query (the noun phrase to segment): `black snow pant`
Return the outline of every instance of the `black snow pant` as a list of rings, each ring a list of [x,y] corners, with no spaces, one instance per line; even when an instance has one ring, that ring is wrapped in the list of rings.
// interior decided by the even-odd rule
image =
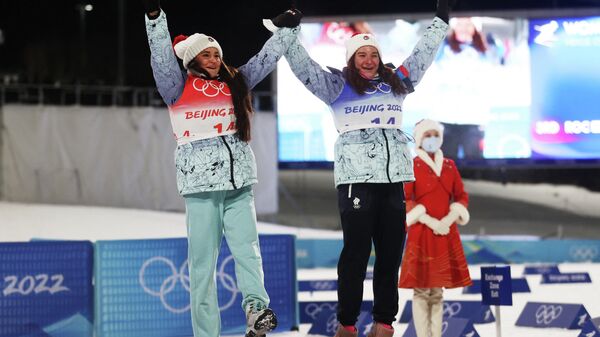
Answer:
[[[405,222],[406,216],[403,183],[362,183],[358,184],[346,184],[338,186],[338,204],[340,212],[344,244],[338,263],[338,320],[343,325],[354,325],[357,320],[363,298],[363,283],[366,275],[366,271],[373,244],[375,249],[375,262],[373,276],[373,290],[374,294],[373,313],[373,321],[392,325],[398,310],[398,278],[405,239]]]

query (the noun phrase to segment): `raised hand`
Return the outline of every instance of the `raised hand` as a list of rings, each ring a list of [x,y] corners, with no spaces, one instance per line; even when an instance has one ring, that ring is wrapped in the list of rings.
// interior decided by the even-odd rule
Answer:
[[[264,19],[263,24],[267,29],[273,32],[277,31],[278,29],[283,27],[292,28],[297,27],[300,23],[303,15],[298,9],[292,8],[282,13],[271,19]]]
[[[454,7],[456,4],[458,0],[438,0],[437,4],[437,8],[436,15],[438,17],[447,23],[449,22],[449,15],[450,9]]]
[[[280,28],[283,27],[292,28],[297,27],[300,23],[303,16],[301,12],[297,9],[289,9],[275,17],[271,19],[274,25]]]
[[[147,17],[151,19],[156,19],[156,17],[158,17],[160,13],[160,0],[142,0],[145,9],[145,13],[149,16]]]

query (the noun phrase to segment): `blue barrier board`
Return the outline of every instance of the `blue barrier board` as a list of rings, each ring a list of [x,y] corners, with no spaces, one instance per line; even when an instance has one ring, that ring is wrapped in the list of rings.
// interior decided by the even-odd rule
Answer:
[[[442,323],[442,337],[478,337],[480,336],[474,327],[472,322],[468,319],[462,318],[445,318]],[[414,321],[411,320],[407,328],[402,336],[405,337],[417,337],[416,331],[414,325]]]
[[[540,275],[549,273],[554,274],[559,274],[560,272],[558,266],[559,265],[532,265],[530,266],[525,266],[523,273],[523,275]]]
[[[312,292],[315,291],[337,291],[337,280],[312,280],[310,281],[298,281],[299,291],[308,291]]]
[[[516,325],[521,326],[541,328],[553,328],[576,329],[582,329],[590,317],[583,305],[579,304],[550,303],[528,302],[517,320]]]
[[[308,332],[308,335],[315,336],[315,335],[322,336],[334,336],[339,324],[337,320],[336,310],[327,307],[320,311],[313,322],[311,327]],[[355,324],[358,337],[366,337],[370,331],[373,323],[370,311],[361,311]]]
[[[0,314],[0,337],[31,336],[73,337],[91,337],[93,332],[93,244],[88,241],[41,241],[39,242],[13,243],[0,243]]]
[[[318,316],[325,310],[332,310],[335,312],[337,309],[337,301],[304,301],[299,303],[300,317],[300,323],[314,323]],[[361,311],[371,312],[373,305],[373,301],[363,301],[361,305]]]
[[[558,274],[543,274],[541,284],[567,283],[591,283],[592,281],[589,273],[562,273]]]
[[[328,307],[323,307],[316,315],[311,327],[308,332],[308,335],[330,336],[334,336],[338,326],[338,323],[336,315],[336,309]]]
[[[190,287],[187,257],[187,239],[175,239],[108,241],[97,241],[95,260],[96,282],[96,336],[101,337],[133,337],[192,336],[189,291]],[[290,235],[260,235],[260,247],[262,255],[266,289],[271,299],[270,306],[278,315],[279,331],[285,331],[297,326],[297,290],[294,244],[294,237]],[[245,316],[241,307],[242,295],[236,284],[234,260],[225,241],[223,241],[217,264],[216,276],[218,297],[221,313],[222,334],[242,334],[246,327]]]
[[[515,240],[511,241],[493,240],[466,240],[462,242],[468,264],[484,264],[535,263],[554,264],[558,262],[600,262],[600,240],[573,240],[565,239],[555,240],[550,239],[535,241],[523,241]],[[332,268],[336,267],[343,244],[343,239],[298,239],[297,244],[297,262],[299,268]],[[368,265],[372,266],[375,256],[371,255]],[[533,268],[539,267],[533,264]]]
[[[464,318],[470,320],[474,323],[479,324],[494,322],[495,318],[489,306],[479,301],[462,301],[444,300],[443,305],[443,318]],[[408,300],[405,304],[399,320],[400,323],[409,323],[412,319],[412,301]]]
[[[587,337],[600,336],[600,316],[595,318],[587,321],[584,325],[578,337]]]

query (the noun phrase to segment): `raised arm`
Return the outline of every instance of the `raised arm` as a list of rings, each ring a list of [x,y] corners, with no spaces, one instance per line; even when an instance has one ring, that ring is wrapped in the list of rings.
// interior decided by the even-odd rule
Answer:
[[[342,91],[344,86],[345,81],[340,71],[329,72],[323,69],[318,63],[313,60],[297,38],[296,38],[285,54],[285,56],[294,74],[310,92],[327,104],[330,104],[336,100]]]
[[[449,12],[450,7],[447,0],[438,0],[438,5],[436,15],[432,23],[426,30],[424,34],[414,48],[410,56],[403,62],[403,66],[407,71],[413,86],[416,86],[422,79],[426,71],[432,63],[436,55],[439,48],[446,36],[448,28]]]
[[[164,101],[168,105],[172,105],[178,100],[183,91],[186,76],[179,67],[176,57],[173,50],[165,13],[158,7],[158,1],[145,1],[146,9],[146,13],[145,18],[148,41],[151,53],[151,65],[157,88]]]
[[[245,64],[239,67],[239,71],[243,74],[249,89],[251,89],[264,79],[268,74],[274,70],[278,62],[297,35],[299,30],[299,26],[294,28],[283,28],[279,29],[267,40],[262,49]]]
[[[254,56],[245,64],[238,68],[243,75],[250,90],[276,68],[277,63],[289,46],[296,38],[299,31],[299,25],[302,18],[302,13],[294,8],[283,13],[272,19],[262,21],[264,25],[275,34],[268,39],[259,53]]]

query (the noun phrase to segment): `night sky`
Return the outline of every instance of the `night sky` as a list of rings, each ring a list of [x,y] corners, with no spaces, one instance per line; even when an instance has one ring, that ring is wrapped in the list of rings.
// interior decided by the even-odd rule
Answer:
[[[0,79],[9,74],[18,74],[18,82],[24,83],[99,84],[112,85],[118,83],[118,16],[119,0],[91,0],[87,2],[71,0],[46,1],[40,0],[0,0],[0,27],[5,41],[0,47]],[[270,34],[261,24],[261,19],[272,17],[288,8],[293,0],[236,1],[216,0],[210,1],[162,1],[161,5],[168,17],[171,36],[199,32],[206,33],[215,37],[224,49],[225,60],[229,65],[238,66],[244,63],[259,50]],[[125,71],[123,84],[134,86],[153,86],[143,15],[143,6],[140,0],[122,0],[124,9]],[[400,0],[390,1],[369,0],[357,1],[325,0],[295,0],[297,6],[307,16],[329,16],[365,14],[420,13],[434,13],[435,0],[404,1]],[[569,8],[600,6],[600,1],[596,0],[478,0],[461,0],[458,5],[458,11],[475,11],[536,8]],[[85,13],[85,29],[82,33],[79,5],[90,2],[94,7],[92,11]]]

